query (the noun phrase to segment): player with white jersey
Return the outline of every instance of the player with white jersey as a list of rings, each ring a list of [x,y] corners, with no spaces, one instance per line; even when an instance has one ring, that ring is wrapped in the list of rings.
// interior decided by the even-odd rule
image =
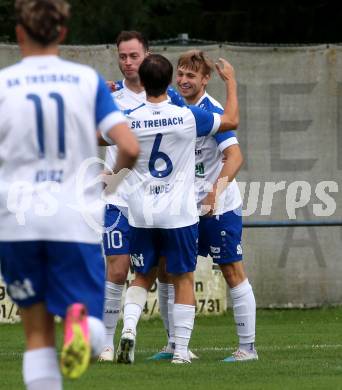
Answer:
[[[127,220],[128,212],[128,206],[124,198],[125,191],[125,179],[111,198],[111,204],[106,205],[105,224],[106,231],[103,235],[103,244],[107,265],[107,269],[104,314],[104,322],[106,329],[105,344],[98,361],[114,361],[114,346],[113,342],[116,328],[121,309],[121,300],[130,265],[129,248],[129,225]],[[118,61],[119,67],[125,79],[110,83],[113,96],[120,110],[126,113],[140,105],[146,101],[146,93],[140,82],[138,71],[140,65],[149,52],[148,42],[140,32],[134,31],[123,31],[117,36]],[[115,165],[117,154],[117,146],[106,147],[106,165],[109,170]],[[174,89],[169,86],[168,93],[169,100],[178,105],[184,105],[184,101]],[[160,306],[162,311],[165,306],[161,301]],[[167,315],[167,302],[166,304],[166,317]]]
[[[115,171],[133,166],[139,151],[137,140],[127,127],[126,120],[114,103],[105,82],[92,68],[58,58],[58,45],[66,35],[66,23],[69,16],[69,4],[64,0],[17,0],[15,4],[17,16],[16,36],[24,60],[0,71],[0,248],[1,270],[11,298],[19,306],[25,332],[27,350],[24,354],[23,373],[26,388],[30,390],[62,390],[62,382],[55,347],[54,314],[65,319],[64,342],[61,357],[62,372],[72,379],[82,374],[87,367],[91,354],[98,354],[104,340],[103,311],[105,271],[101,251],[101,232],[94,230],[89,222],[94,220],[100,223],[104,210],[96,206],[101,197],[103,187],[95,184],[101,172],[99,164],[85,165],[97,155],[97,128],[116,144],[119,152]]]
[[[190,363],[188,346],[193,327],[195,314],[195,306],[193,273],[196,266],[198,227],[198,217],[194,185],[195,179],[195,147],[196,137],[215,133],[219,130],[236,128],[238,119],[238,106],[233,69],[227,61],[221,60],[223,68],[217,67],[219,73],[225,82],[227,94],[227,101],[223,115],[210,113],[195,107],[177,107],[168,102],[166,90],[172,79],[172,64],[162,55],[150,55],[144,60],[139,69],[140,79],[146,90],[147,102],[133,110],[128,116],[130,126],[139,139],[141,149],[141,153],[136,165],[127,178],[130,190],[127,194],[129,221],[131,228],[130,251],[135,270],[135,278],[127,291],[124,308],[124,325],[117,355],[118,362],[133,363],[134,357],[136,327],[147,298],[147,293],[155,279],[160,253],[166,257],[166,269],[172,276],[175,287],[175,303],[173,313],[175,332],[175,348],[172,363]]]
[[[199,255],[206,257],[209,253],[215,263],[219,265],[229,287],[233,305],[233,311],[240,345],[236,352],[223,360],[227,362],[254,360],[259,359],[254,346],[255,338],[255,329],[256,307],[253,291],[245,273],[242,261],[242,251],[241,242],[242,230],[241,197],[235,177],[241,167],[243,159],[236,135],[233,131],[212,136],[198,137],[196,143],[196,186],[199,207],[204,208],[199,225]],[[180,56],[177,66],[176,80],[179,91],[188,104],[193,104],[210,112],[223,113],[222,106],[205,91],[213,69],[212,61],[200,50],[191,50]]]

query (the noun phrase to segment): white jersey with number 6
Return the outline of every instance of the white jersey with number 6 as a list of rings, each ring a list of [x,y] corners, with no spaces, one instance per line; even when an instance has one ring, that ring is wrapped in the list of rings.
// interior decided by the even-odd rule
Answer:
[[[146,102],[146,94],[145,90],[138,93],[128,89],[124,80],[114,82],[115,90],[112,94],[119,109],[125,114]],[[111,194],[110,199],[110,203],[116,206],[127,216],[128,214],[126,200],[125,202],[126,182],[124,179],[114,194]],[[111,169],[115,166],[117,155],[117,147],[115,145],[106,147],[106,155],[105,160],[107,169]],[[167,92],[169,101],[178,106],[185,106],[185,103],[181,97],[172,87],[168,87]]]
[[[195,175],[195,147],[196,137],[216,133],[220,123],[220,114],[209,113],[194,106],[188,107],[178,107],[165,101],[157,104],[147,102],[131,112],[127,117],[130,126],[140,142],[141,153],[138,161],[132,171],[127,177],[129,191],[127,197],[129,208],[129,224],[136,227],[157,228],[176,228],[189,226],[195,224],[198,220],[194,185]]]
[[[100,242],[101,238],[99,232],[94,231],[88,218],[90,211],[96,208],[91,218],[101,224],[103,210],[97,203],[103,187],[93,181],[100,173],[100,164],[94,163],[86,169],[79,171],[80,166],[86,160],[97,156],[97,147],[96,132],[97,128],[105,133],[115,125],[126,120],[114,104],[104,80],[90,67],[63,60],[56,56],[28,56],[17,64],[0,71],[0,241],[45,240],[93,243]]]

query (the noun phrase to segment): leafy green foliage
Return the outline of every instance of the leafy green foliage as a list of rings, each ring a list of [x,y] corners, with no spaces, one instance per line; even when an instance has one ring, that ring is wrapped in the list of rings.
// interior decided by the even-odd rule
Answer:
[[[0,42],[15,42],[15,33],[14,28],[15,24],[14,7],[12,0],[0,0]]]
[[[243,0],[230,0],[224,2],[217,0],[75,0],[70,0],[72,7],[72,18],[69,24],[70,30],[67,43],[74,44],[103,44],[114,43],[117,35],[121,30],[140,30],[151,40],[174,38],[181,33],[188,33],[191,38],[219,41],[273,43],[342,42],[342,30],[340,26],[340,17],[342,10],[342,3],[325,0],[286,0],[280,3],[261,0],[254,2]],[[13,0],[0,0],[0,42],[15,41],[14,29]]]

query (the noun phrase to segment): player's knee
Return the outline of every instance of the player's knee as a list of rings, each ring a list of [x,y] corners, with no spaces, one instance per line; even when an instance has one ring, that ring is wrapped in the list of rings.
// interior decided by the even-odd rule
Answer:
[[[110,256],[111,257],[107,257],[107,280],[113,283],[120,284],[124,284],[126,281],[129,269],[129,258],[128,256],[128,260],[124,257]]]
[[[135,278],[132,283],[131,285],[134,286],[139,286],[144,288],[148,291],[150,290],[153,284],[156,280],[156,270],[157,269],[153,268],[147,274],[143,274],[138,272],[135,272]]]
[[[183,275],[178,275],[174,277],[174,283],[175,295],[177,296],[181,295],[186,294],[194,289],[194,282],[192,278],[187,276],[183,277]]]
[[[117,284],[124,284],[126,281],[128,273],[129,272],[123,269],[108,269],[107,274],[107,279],[111,282]]]
[[[243,266],[241,260],[240,262],[236,262],[222,265],[220,266],[224,277],[226,281],[230,288],[234,288],[235,287],[241,283],[246,279],[246,277]]]
[[[172,275],[175,285],[188,285],[188,284],[192,285],[194,282],[194,273],[192,272],[185,272],[187,273],[178,274],[174,274]]]

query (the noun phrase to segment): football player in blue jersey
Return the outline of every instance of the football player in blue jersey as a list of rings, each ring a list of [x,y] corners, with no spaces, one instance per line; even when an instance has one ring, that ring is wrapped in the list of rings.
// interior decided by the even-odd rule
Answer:
[[[70,378],[76,378],[86,370],[91,355],[98,355],[103,345],[104,327],[102,322],[104,295],[105,272],[101,249],[101,236],[87,222],[78,198],[80,193],[86,206],[97,220],[102,220],[104,209],[92,207],[101,198],[102,186],[88,186],[101,175],[99,165],[85,172],[85,186],[78,186],[78,171],[85,162],[97,155],[97,129],[117,144],[118,156],[115,172],[124,167],[131,168],[134,164],[139,152],[138,142],[127,126],[126,120],[115,104],[102,77],[93,69],[87,66],[63,60],[58,57],[58,46],[67,33],[66,24],[69,17],[69,4],[64,0],[17,0],[15,4],[17,20],[16,35],[23,59],[18,63],[0,71],[0,257],[1,270],[11,298],[19,306],[25,334],[26,348],[23,359],[23,376],[27,390],[62,390],[62,381],[55,347],[54,314],[64,318],[64,343],[61,355],[61,367],[63,374]]]
[[[105,222],[106,231],[103,236],[103,244],[107,265],[107,274],[104,313],[104,321],[106,329],[105,344],[98,361],[114,361],[114,349],[113,340],[121,309],[121,299],[130,266],[129,245],[129,236],[130,228],[127,220],[128,208],[125,198],[125,179],[115,194],[111,198],[111,204],[106,205]],[[118,53],[118,64],[124,79],[113,82],[108,82],[111,88],[113,96],[120,110],[126,113],[146,102],[146,92],[140,81],[138,71],[142,62],[149,54],[148,42],[141,32],[135,31],[122,31],[118,36],[116,42]],[[160,283],[158,287],[160,311],[164,320],[168,322],[167,303],[168,297],[167,293],[168,285]],[[106,162],[108,167],[113,167],[116,160],[117,150],[116,146],[108,146],[106,150]],[[167,91],[169,100],[180,106],[184,105],[184,101],[174,89],[169,87]]]
[[[235,132],[230,131],[212,136],[198,137],[196,143],[196,177],[197,199],[199,206],[203,209],[199,224],[199,255],[207,257],[208,253],[212,258],[214,263],[218,264],[229,287],[232,300],[234,317],[239,341],[239,347],[233,355],[223,360],[227,362],[254,360],[259,359],[254,346],[255,338],[256,306],[252,288],[246,276],[242,260],[242,251],[241,240],[242,230],[241,197],[235,178],[243,162],[243,158]],[[201,50],[191,50],[179,56],[176,73],[176,81],[179,92],[185,99],[188,104],[193,104],[210,112],[222,113],[222,106],[211,96],[205,91],[213,69],[213,63]],[[208,193],[206,189],[208,183],[212,184],[212,190]]]

